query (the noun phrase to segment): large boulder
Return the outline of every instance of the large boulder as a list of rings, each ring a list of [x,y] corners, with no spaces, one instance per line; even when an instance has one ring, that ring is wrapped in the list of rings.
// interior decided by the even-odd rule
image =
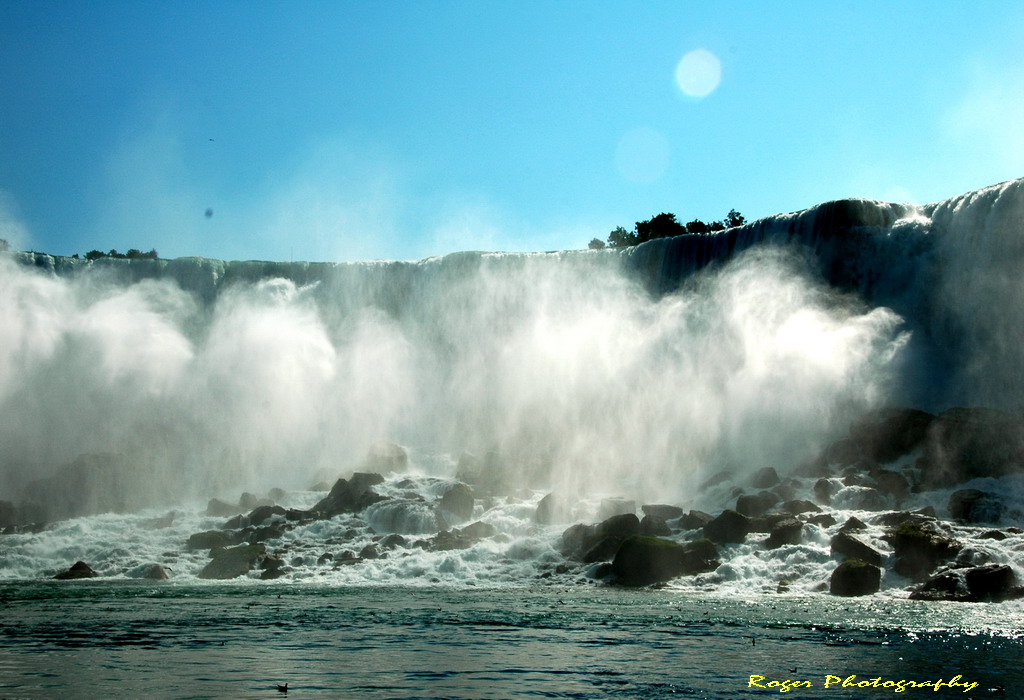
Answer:
[[[641,586],[665,581],[685,574],[711,570],[717,566],[717,562],[712,563],[708,556],[714,557],[714,545],[706,540],[696,543],[692,543],[690,548],[662,538],[643,536],[632,536],[623,541],[615,555],[612,565],[612,571],[618,583],[629,586]]]
[[[614,515],[605,519],[597,526],[597,535],[603,537],[612,536],[624,539],[631,536],[639,534],[640,530],[640,521],[634,513],[630,512],[625,514]]]
[[[935,525],[929,522],[914,520],[908,520],[887,534],[887,538],[893,546],[896,558],[893,568],[899,574],[915,580],[921,580],[933,571],[937,565],[955,557],[963,547],[961,543],[939,531]]]
[[[839,596],[856,596],[869,595],[877,592],[880,587],[881,569],[859,559],[848,559],[840,564],[833,572],[830,578],[830,593]]]
[[[53,578],[59,580],[69,580],[95,577],[99,575],[86,563],[82,561],[78,561],[68,569],[55,575]]]
[[[267,520],[275,516],[281,515],[285,515],[286,509],[277,505],[260,505],[253,509],[248,515],[249,524],[254,526],[262,524]]]
[[[679,525],[685,530],[701,529],[711,521],[714,520],[714,516],[705,512],[697,510],[691,510],[679,519]]]
[[[481,540],[498,534],[496,528],[491,524],[477,521],[460,529],[456,528],[438,533],[431,543],[430,548],[435,551],[446,551],[469,548]]]
[[[916,600],[938,600],[968,602],[995,602],[1024,597],[1024,589],[1018,586],[1016,576],[1008,565],[990,564],[984,566],[946,570],[933,576],[912,592],[910,598]]]
[[[539,501],[534,516],[534,521],[541,525],[551,525],[556,523],[565,522],[569,509],[565,499],[553,493],[548,493]]]
[[[372,487],[383,482],[385,478],[377,473],[360,473],[356,472],[349,480],[339,479],[332,488],[328,495],[316,504],[312,510],[321,512],[328,518],[345,513],[356,513],[386,498],[374,492]]]
[[[597,525],[578,523],[570,526],[562,533],[561,542],[561,550],[565,556],[576,559],[580,558],[599,538],[597,535]]]
[[[741,514],[748,517],[756,517],[765,514],[773,506],[779,503],[780,499],[777,495],[769,491],[760,491],[759,493],[751,495],[742,495],[737,498],[735,510]]]
[[[765,542],[765,546],[770,549],[775,549],[785,545],[793,545],[800,544],[803,525],[802,522],[793,517],[787,517],[774,524],[771,528],[769,536]]]
[[[684,512],[682,508],[673,505],[653,504],[646,504],[641,506],[641,510],[645,516],[660,519],[665,521],[675,519],[683,516]]]
[[[705,537],[716,543],[742,543],[750,529],[750,522],[747,517],[731,509],[727,509],[718,516],[706,524],[703,529]]]
[[[948,509],[952,518],[970,523],[996,523],[1001,519],[1004,506],[997,495],[976,489],[960,489],[951,494],[948,503]]]
[[[199,572],[198,577],[204,579],[229,579],[244,575],[253,570],[266,552],[264,545],[260,544],[248,544],[235,547],[212,550],[213,559]]]
[[[875,566],[881,566],[883,557],[882,553],[864,541],[859,537],[847,531],[841,531],[832,537],[830,544],[832,554],[855,559],[859,559]]]
[[[457,482],[448,487],[444,492],[438,505],[447,521],[456,524],[469,520],[473,515],[475,496],[473,489],[468,484]]]
[[[641,534],[653,536],[666,536],[671,534],[672,530],[666,522],[665,519],[650,515],[645,515],[640,522],[640,530]]]
[[[926,441],[935,418],[932,414],[912,409],[887,409],[866,416],[852,425],[849,436],[833,444],[828,451],[828,460],[841,465],[868,464],[887,464],[911,452]]]
[[[777,472],[774,467],[765,467],[755,472],[750,481],[750,485],[754,488],[761,489],[767,489],[777,485],[781,480]]]

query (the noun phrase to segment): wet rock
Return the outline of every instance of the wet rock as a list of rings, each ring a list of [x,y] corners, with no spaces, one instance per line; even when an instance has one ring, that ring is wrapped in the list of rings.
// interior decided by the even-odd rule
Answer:
[[[633,512],[616,515],[607,518],[600,523],[597,528],[597,535],[603,537],[612,536],[619,537],[623,539],[640,533],[640,521]]]
[[[750,481],[750,485],[754,488],[763,489],[767,489],[777,485],[781,480],[774,467],[765,467],[755,472]]]
[[[786,517],[773,525],[764,546],[770,549],[775,549],[785,545],[795,545],[800,543],[803,523],[793,517]]]
[[[487,523],[477,521],[463,528],[444,531],[437,534],[429,547],[435,551],[446,551],[469,548],[482,539],[493,537],[498,533],[495,527]]]
[[[794,515],[799,515],[805,513],[822,513],[821,508],[809,501],[797,499],[785,502],[782,507],[784,511]]]
[[[1003,511],[1003,505],[998,495],[975,489],[961,489],[951,494],[948,503],[948,509],[952,518],[970,523],[996,523],[1001,519]]]
[[[923,444],[928,437],[935,418],[932,414],[913,409],[885,409],[865,417],[851,426],[849,437],[834,444],[829,450],[830,461],[841,464],[855,464],[863,462],[878,464],[888,464],[909,453]]]
[[[875,566],[881,567],[883,557],[882,553],[857,536],[852,534],[848,531],[841,531],[832,537],[830,544],[831,554],[853,559],[859,559]]]
[[[790,501],[796,498],[802,491],[802,484],[797,480],[792,478],[788,478],[771,489],[772,493],[776,494],[781,501]]]
[[[999,541],[1007,539],[1009,535],[999,530],[989,530],[978,535],[978,539],[990,539]]]
[[[897,501],[900,501],[907,496],[910,490],[910,485],[907,479],[901,474],[897,472],[889,470],[878,470],[872,476],[878,491],[885,495],[890,496]]]
[[[99,574],[92,569],[88,564],[82,561],[78,561],[68,569],[55,575],[53,578],[59,580],[70,580],[97,577]]]
[[[473,489],[468,484],[457,482],[447,488],[441,497],[439,505],[446,519],[454,525],[470,519],[473,515],[475,496]]]
[[[715,517],[710,514],[702,511],[694,510],[690,510],[687,514],[681,517],[679,522],[681,527],[685,530],[701,529]]]
[[[583,554],[582,561],[587,564],[606,561],[611,561],[615,556],[619,548],[624,541],[624,538],[613,536],[607,536],[600,539]]]
[[[564,522],[568,512],[568,508],[565,500],[553,493],[549,493],[542,498],[538,504],[534,517],[534,521],[541,525],[549,525],[557,523]]]
[[[561,538],[562,546],[561,548],[564,555],[571,558],[579,558],[595,543],[598,538],[596,525],[578,523],[571,526],[564,531]]]
[[[806,522],[824,528],[830,528],[838,522],[832,514],[822,513],[807,518]]]
[[[922,512],[892,511],[875,516],[871,519],[874,524],[892,528],[897,527],[906,522],[926,523],[934,520],[935,518]]]
[[[933,524],[925,522],[906,521],[887,536],[894,548],[896,559],[893,568],[899,574],[915,580],[921,580],[935,569],[938,564],[951,559],[957,555],[962,548],[962,544],[937,530]]]
[[[673,505],[651,504],[646,504],[641,506],[641,511],[647,516],[665,521],[675,519],[683,516],[684,512],[682,508]]]
[[[229,579],[244,575],[253,570],[258,562],[265,554],[265,547],[261,544],[247,544],[235,547],[213,550],[213,558],[198,574],[198,578],[209,579]]]
[[[722,513],[704,526],[704,535],[713,542],[720,543],[739,543],[743,542],[750,527],[749,519],[736,511],[727,509]]]
[[[635,501],[622,498],[607,498],[602,500],[599,509],[599,517],[602,519],[608,519],[614,516],[618,516],[633,515],[635,518],[636,505]]]
[[[769,491],[763,491],[752,495],[743,495],[737,498],[735,510],[742,515],[749,517],[756,517],[765,514],[770,508],[778,503],[780,499],[777,495]]]
[[[392,533],[380,538],[379,545],[384,548],[389,549],[403,548],[407,546],[407,542],[406,538],[399,534],[396,533]]]
[[[252,510],[261,506],[269,506],[274,505],[273,501],[268,498],[259,497],[249,492],[245,492],[240,495],[238,506],[244,510]]]
[[[829,589],[831,594],[839,596],[860,596],[874,594],[880,589],[881,569],[866,562],[858,559],[848,559],[840,564],[833,572],[830,578]]]
[[[358,554],[358,557],[362,559],[369,559],[371,560],[380,558],[381,554],[376,545],[372,544],[367,544],[362,548]]]
[[[236,504],[232,504],[217,498],[213,498],[208,503],[206,511],[206,515],[213,517],[228,517],[240,513],[242,509]]]
[[[314,506],[312,510],[321,512],[328,518],[345,513],[357,513],[373,504],[386,499],[373,491],[372,487],[383,482],[384,478],[378,473],[355,473],[350,480],[339,479],[332,488],[328,495]]]
[[[243,536],[240,532],[234,531],[210,530],[204,532],[196,533],[190,536],[186,544],[186,548],[190,550],[207,549],[212,549],[218,547],[229,547],[243,542]]]
[[[326,552],[321,555],[317,560],[317,565],[323,566],[332,563],[334,559],[334,555],[330,552]]]
[[[790,519],[794,517],[787,513],[769,513],[765,515],[749,519],[748,533],[752,532],[769,533],[779,522]]]
[[[851,531],[857,531],[866,530],[868,526],[862,521],[854,516],[852,516],[841,526],[840,531],[846,532]]]
[[[628,586],[642,586],[669,580],[687,573],[686,560],[686,550],[683,545],[665,539],[646,536],[632,536],[623,541],[616,554],[612,563],[612,571],[618,583]]]
[[[816,499],[819,503],[826,505],[830,504],[832,497],[842,488],[831,479],[823,478],[819,478],[815,483],[813,487],[813,492]]]
[[[149,580],[169,580],[170,576],[168,570],[164,567],[158,564],[151,564],[143,567],[138,573],[137,579],[138,578]]]
[[[245,539],[251,543],[264,542],[268,540],[273,540],[281,538],[289,528],[283,523],[274,523],[263,527],[251,528],[245,531]]]
[[[876,511],[885,509],[888,505],[888,501],[884,495],[874,488],[862,486],[847,486],[838,493],[833,499],[833,506],[846,509]]]
[[[650,515],[645,515],[640,522],[640,533],[645,535],[654,536],[666,536],[672,533],[671,529],[663,518],[657,517]]]
[[[255,508],[248,514],[249,523],[254,526],[262,524],[272,517],[280,515],[285,515],[286,511],[283,507],[276,505],[263,505]]]
[[[1017,578],[1012,569],[1005,565],[991,564],[983,566],[945,570],[933,576],[911,593],[910,598],[914,600],[936,600],[966,602],[997,602],[1024,597],[1024,590],[1017,585]]]

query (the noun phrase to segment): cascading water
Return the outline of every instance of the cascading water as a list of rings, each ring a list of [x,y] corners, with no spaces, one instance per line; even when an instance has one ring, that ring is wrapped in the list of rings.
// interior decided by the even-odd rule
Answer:
[[[740,476],[770,465],[786,472],[844,433],[853,419],[884,404],[913,402],[933,410],[975,401],[1006,410],[1020,407],[1019,355],[1024,329],[1021,276],[1024,179],[925,207],[846,200],[769,218],[719,234],[655,240],[634,249],[533,254],[461,253],[422,261],[345,264],[226,262],[202,259],[81,261],[20,252],[0,261],[0,446],[0,486],[12,501],[26,500],[40,519],[157,508],[145,515],[81,518],[96,536],[95,554],[111,573],[129,571],[196,531],[221,525],[182,504],[281,486],[291,508],[310,508],[323,496],[305,490],[358,469],[372,444],[386,440],[405,446],[410,462],[385,484],[394,499],[368,508],[362,520],[322,520],[282,534],[280,544],[301,559],[295,576],[312,575],[319,552],[301,543],[349,537],[355,547],[373,543],[369,527],[411,536],[432,530],[432,504],[464,464],[483,469],[474,516],[501,534],[455,556],[423,551],[335,570],[347,580],[427,575],[427,579],[515,575],[558,560],[556,534],[532,523],[539,499],[549,490],[575,501],[564,520],[599,519],[603,497],[725,508],[727,494],[696,496],[696,486],[724,468]],[[11,540],[0,577],[34,576],[67,562],[76,523]],[[141,554],[110,557],[119,518],[149,518],[179,506],[174,526],[135,543]],[[183,553],[179,567],[195,574],[205,556]],[[814,553],[792,566],[813,570],[826,564]],[[743,580],[741,557],[723,575]],[[921,496],[921,506],[949,495]]]

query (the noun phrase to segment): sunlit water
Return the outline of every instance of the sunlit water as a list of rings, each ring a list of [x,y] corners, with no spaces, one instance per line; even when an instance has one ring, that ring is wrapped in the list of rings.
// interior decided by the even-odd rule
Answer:
[[[766,677],[759,683],[802,679],[814,687],[791,690],[784,697],[889,697],[895,690],[824,687],[828,675],[865,680],[930,682],[962,675],[960,683],[979,683],[967,697],[1020,697],[1024,690],[1024,604],[972,605],[796,597],[705,597],[666,591],[546,587],[477,588],[339,587],[236,584],[198,586],[44,582],[0,585],[4,623],[0,643],[0,697],[260,698],[277,696],[276,684],[288,683],[290,697],[435,698],[567,697],[572,698],[746,697],[778,695],[779,689],[749,687],[752,674]],[[901,697],[965,697],[964,688],[908,688]]]

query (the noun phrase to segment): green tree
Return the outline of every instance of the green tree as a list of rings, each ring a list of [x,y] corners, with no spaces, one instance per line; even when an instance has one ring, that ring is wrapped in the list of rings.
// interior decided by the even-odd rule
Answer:
[[[723,222],[726,228],[728,228],[745,225],[746,221],[745,217],[735,209],[731,209],[726,216],[725,220]]]
[[[604,249],[606,246],[605,242],[597,238],[593,238],[588,245],[589,249],[596,250]]]
[[[608,240],[608,245],[612,247],[620,247],[636,245],[638,241],[636,233],[627,231],[623,227],[619,226],[609,233]]]
[[[663,212],[655,216],[648,220],[636,223],[637,242],[642,243],[657,238],[675,236],[686,232],[683,226],[676,220],[676,216],[672,213],[667,213]]]

